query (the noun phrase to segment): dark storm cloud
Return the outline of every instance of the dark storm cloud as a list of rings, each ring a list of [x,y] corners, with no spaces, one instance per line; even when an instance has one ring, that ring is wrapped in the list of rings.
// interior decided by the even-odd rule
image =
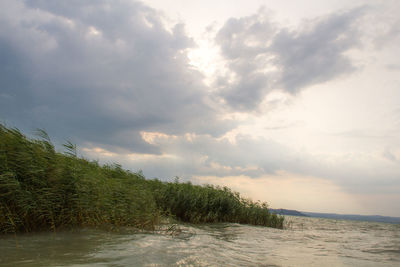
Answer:
[[[220,89],[221,95],[232,108],[242,110],[250,110],[255,108],[263,99],[270,86],[268,82],[271,79],[270,74],[263,73],[263,69],[273,63],[269,51],[270,42],[276,33],[276,29],[268,19],[262,8],[258,13],[252,16],[237,19],[233,18],[229,19],[219,31],[216,37],[216,41],[220,46],[222,54],[227,60],[230,73],[223,77],[219,78],[217,85]],[[230,80],[232,74],[234,75],[233,80]]]
[[[218,33],[215,39],[227,61],[229,73],[217,82],[222,98],[233,108],[247,110],[255,110],[267,93],[275,89],[282,89],[288,93],[295,94],[307,86],[324,82],[354,71],[355,67],[345,52],[360,44],[356,21],[363,13],[363,8],[358,8],[350,11],[323,17],[303,23],[302,27],[296,30],[280,27],[269,20],[264,10],[260,10],[256,15],[238,19],[229,19]],[[228,79],[232,74],[234,78],[230,82]]]
[[[0,97],[0,118],[20,127],[45,127],[51,135],[61,138],[68,137],[80,142],[86,141],[123,147],[136,152],[159,153],[157,148],[144,142],[139,135],[139,131],[159,131],[171,134],[181,134],[187,132],[194,132],[218,135],[224,132],[230,126],[215,119],[217,112],[209,103],[200,73],[189,66],[185,50],[194,45],[193,40],[186,36],[183,25],[177,24],[170,30],[163,24],[161,15],[156,11],[140,3],[132,1],[22,1],[2,1],[0,9],[0,56],[1,60],[0,73],[1,92]]]

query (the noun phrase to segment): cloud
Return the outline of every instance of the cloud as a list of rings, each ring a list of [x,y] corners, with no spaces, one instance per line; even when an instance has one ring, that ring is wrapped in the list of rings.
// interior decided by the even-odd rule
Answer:
[[[192,132],[205,133],[217,136],[231,128],[233,123],[219,119],[220,112],[207,95],[207,89],[202,81],[202,74],[189,66],[186,50],[195,45],[193,40],[185,34],[184,25],[178,24],[170,28],[164,25],[162,15],[153,9],[141,3],[133,1],[59,1],[55,4],[51,1],[3,1],[1,5],[0,46],[0,56],[2,63],[0,76],[1,80],[0,111],[2,118],[25,127],[45,127],[51,135],[59,138],[68,137],[79,143],[87,141],[94,143],[124,148],[132,151],[144,153],[160,153],[158,148],[145,142],[140,135],[140,131],[160,131],[170,134]]]
[[[272,22],[269,15],[263,8],[257,14],[239,19],[232,18],[227,21],[217,34],[216,40],[226,61],[228,73],[218,79],[216,84],[219,88],[221,97],[233,108],[245,111],[255,110],[269,92],[273,90],[281,89],[290,94],[295,94],[308,86],[328,81],[345,74],[353,72],[356,68],[345,52],[360,45],[360,34],[356,22],[363,14],[363,8],[357,8],[346,12],[337,13],[306,21],[296,30],[283,27]]]
[[[283,30],[277,35],[271,48],[273,52],[278,55],[278,63],[282,69],[281,83],[284,89],[291,93],[295,93],[306,86],[324,82],[350,72],[354,71],[355,67],[352,63],[349,57],[345,55],[346,51],[360,44],[359,39],[360,38],[358,30],[354,25],[354,21],[362,14],[362,9],[356,9],[340,14],[335,14],[309,22],[305,28],[299,32],[292,32],[286,29]]]
[[[387,70],[392,71],[396,71],[394,72],[400,71],[400,65],[392,64],[388,64],[385,66]]]
[[[383,153],[383,157],[391,161],[396,162],[397,162],[398,159],[397,159],[396,155],[391,152],[390,149],[386,148],[388,149],[385,149]]]
[[[273,175],[264,175],[256,179],[245,176],[229,176],[225,177],[205,176],[200,176],[193,179],[198,183],[214,184],[222,186],[227,186],[236,191],[240,191],[245,197],[250,197],[254,200],[267,201],[272,208],[279,208],[284,207],[288,209],[293,209],[302,210],[306,207],[307,211],[323,212],[327,210],[333,212],[350,213],[355,210],[364,213],[368,213],[369,209],[362,205],[358,199],[350,194],[343,192],[342,188],[327,180],[309,176],[303,176],[291,173],[284,172],[280,172]]]
[[[400,9],[400,5],[398,1],[387,1],[380,3],[374,3],[370,6],[369,11],[364,17],[362,22],[364,26],[363,30],[365,33],[365,39],[372,43],[375,49],[382,50],[392,46],[392,47],[396,47],[400,39],[400,20],[398,16]]]
[[[256,138],[244,135],[237,135],[234,144],[226,138],[215,138],[209,135],[186,134],[182,135],[168,135],[160,133],[141,133],[145,135],[147,142],[156,145],[160,150],[160,154],[151,156],[145,155],[141,156],[130,153],[119,153],[113,156],[104,156],[100,153],[92,153],[102,148],[90,146],[81,151],[90,158],[97,158],[104,162],[119,162],[133,170],[142,170],[147,177],[156,177],[165,180],[178,176],[190,181],[195,177],[206,177],[210,176],[218,178],[246,176],[249,180],[267,176],[286,177],[279,173],[289,173],[294,175],[316,177],[321,180],[325,180],[347,194],[385,194],[394,194],[400,185],[399,180],[400,170],[397,162],[388,160],[387,155],[380,153],[375,154],[366,151],[335,155],[328,152],[311,153],[304,149],[297,150],[286,145],[266,138]]]
[[[263,96],[270,90],[270,86],[269,81],[274,73],[274,71],[264,73],[264,69],[274,68],[273,56],[269,51],[269,47],[277,31],[276,27],[269,20],[264,9],[260,9],[257,14],[247,17],[237,19],[233,18],[229,19],[219,31],[216,37],[216,43],[220,46],[221,52],[227,61],[228,73],[218,78],[217,86],[223,99],[234,109],[243,110],[253,110],[263,100]]]

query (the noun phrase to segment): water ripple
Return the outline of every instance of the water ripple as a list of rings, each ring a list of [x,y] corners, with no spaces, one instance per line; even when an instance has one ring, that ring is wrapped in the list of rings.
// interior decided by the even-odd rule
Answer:
[[[177,225],[173,232],[163,231],[151,233],[133,233],[127,230],[116,233],[84,229],[75,232],[55,233],[42,233],[16,236],[7,236],[0,239],[0,266],[166,266],[319,266],[323,265],[334,266],[400,266],[400,225],[324,219],[295,217],[288,216],[289,225],[288,229],[283,230],[245,225],[231,224]]]

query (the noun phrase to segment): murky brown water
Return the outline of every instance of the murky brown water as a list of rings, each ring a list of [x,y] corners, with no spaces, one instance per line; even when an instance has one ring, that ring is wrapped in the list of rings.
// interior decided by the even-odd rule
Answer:
[[[400,266],[400,225],[379,223],[311,218],[293,217],[287,216],[287,220],[292,222],[287,230],[283,230],[234,224],[180,225],[180,231],[175,231],[173,235],[166,233],[120,233],[84,229],[72,232],[44,233],[0,237],[0,266]]]

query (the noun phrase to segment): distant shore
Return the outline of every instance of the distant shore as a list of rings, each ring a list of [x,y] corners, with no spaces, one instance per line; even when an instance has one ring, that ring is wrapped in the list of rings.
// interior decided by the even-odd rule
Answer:
[[[308,212],[302,211],[293,210],[285,209],[270,209],[270,211],[280,215],[300,216],[311,217],[322,218],[337,219],[350,220],[363,221],[378,222],[391,223],[400,224],[400,217],[396,217],[376,215],[367,215],[347,214],[325,213]]]

